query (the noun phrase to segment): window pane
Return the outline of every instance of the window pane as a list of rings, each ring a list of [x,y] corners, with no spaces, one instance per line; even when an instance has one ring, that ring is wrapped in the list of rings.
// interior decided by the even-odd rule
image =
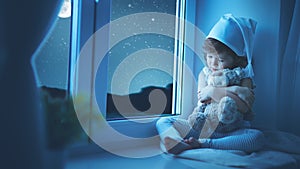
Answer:
[[[173,67],[174,45],[175,44],[174,39],[161,34],[144,33],[142,34],[132,34],[127,38],[122,40],[118,43],[110,48],[108,55],[108,79],[107,110],[106,119],[116,119],[150,116],[164,114],[171,114],[172,106]],[[154,12],[167,13],[176,16],[176,0],[113,0],[111,10],[111,21],[122,18],[124,16],[137,13],[146,12]],[[143,22],[143,18],[139,21],[138,19],[133,22],[127,22],[123,25],[119,25],[118,31],[122,31],[122,27],[128,24],[134,25],[136,29],[143,28],[138,26]],[[156,94],[154,97],[158,102],[156,106],[153,102],[154,109],[150,109],[151,106],[149,98],[151,92],[160,90],[161,92]],[[154,108],[159,106],[159,100],[163,101],[166,97],[165,107],[163,111]],[[166,19],[165,23],[174,28],[171,33],[175,35],[175,21],[167,21]],[[155,22],[157,18],[153,18],[148,22]],[[110,37],[116,36],[112,31]],[[161,25],[162,30],[165,26]],[[132,105],[126,103],[128,103],[129,100]],[[114,77],[122,77],[117,79]],[[166,72],[172,72],[171,74]]]

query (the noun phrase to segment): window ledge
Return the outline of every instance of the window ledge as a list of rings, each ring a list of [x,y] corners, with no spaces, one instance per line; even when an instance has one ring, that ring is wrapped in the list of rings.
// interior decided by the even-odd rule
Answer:
[[[94,140],[89,143],[82,145],[75,145],[68,149],[70,156],[78,156],[91,154],[98,153],[109,152],[117,154],[131,154],[136,155],[141,153],[147,156],[147,154],[160,154],[160,138],[157,132],[155,124],[159,117],[152,117],[152,118],[126,119],[123,120],[107,121],[109,129],[101,128],[99,132],[94,132],[97,136],[93,137],[100,140],[100,144]],[[111,132],[111,129],[115,130],[115,133]]]

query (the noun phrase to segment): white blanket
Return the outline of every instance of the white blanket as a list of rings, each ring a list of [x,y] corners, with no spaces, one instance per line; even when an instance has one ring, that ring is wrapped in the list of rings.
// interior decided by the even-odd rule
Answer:
[[[264,131],[266,139],[266,144],[263,150],[249,154],[239,151],[218,150],[214,149],[198,149],[188,150],[174,157],[180,158],[182,162],[194,168],[203,168],[207,169],[210,168],[214,169],[218,168],[222,169],[233,168],[266,169],[296,169],[300,168],[300,137],[288,133],[277,131]]]

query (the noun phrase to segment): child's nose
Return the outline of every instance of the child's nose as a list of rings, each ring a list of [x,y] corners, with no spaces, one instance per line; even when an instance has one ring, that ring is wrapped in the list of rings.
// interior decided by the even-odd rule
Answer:
[[[213,59],[213,64],[214,66],[218,66],[219,60],[216,58]]]

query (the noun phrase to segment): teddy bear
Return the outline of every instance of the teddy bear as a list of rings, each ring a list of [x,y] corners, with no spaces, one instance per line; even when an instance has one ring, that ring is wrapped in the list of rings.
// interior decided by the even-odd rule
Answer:
[[[235,102],[231,97],[225,96],[218,102],[202,103],[199,99],[197,105],[189,116],[188,119],[189,124],[196,130],[201,130],[203,127],[205,122],[209,123],[214,131],[218,126],[222,126],[226,128],[226,130],[232,130],[236,127],[234,124],[239,121],[243,120],[243,114],[238,111],[237,106]],[[240,85],[241,81],[244,76],[243,68],[238,67],[233,69],[224,69],[220,71],[210,73],[207,77],[207,84],[211,86],[218,87],[223,87],[235,85]]]

